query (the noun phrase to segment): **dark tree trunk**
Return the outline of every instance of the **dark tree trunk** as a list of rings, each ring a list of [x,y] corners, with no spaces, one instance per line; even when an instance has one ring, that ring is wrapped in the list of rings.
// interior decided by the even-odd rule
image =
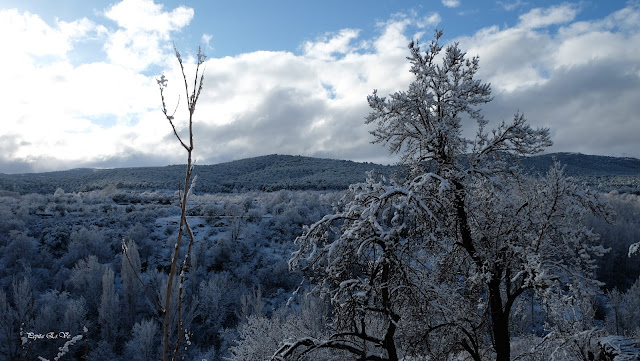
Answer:
[[[395,323],[391,322],[388,329],[384,339],[384,347],[387,352],[389,361],[398,361],[398,356],[394,339],[394,336],[396,328]]]
[[[385,285],[382,289],[382,303],[389,320],[389,324],[383,340],[383,348],[386,349],[388,356],[388,361],[398,361],[398,356],[394,339],[396,330],[396,323],[400,320],[399,316],[395,314],[391,308],[391,301],[389,289],[387,288],[389,278],[390,268],[389,263],[384,263],[381,278]]]
[[[503,306],[502,297],[500,291],[500,278],[489,281],[488,287],[489,285],[489,302],[491,318],[491,324],[494,341],[494,349],[496,353],[496,361],[510,361],[510,348],[509,325],[509,314],[504,310]]]
[[[503,269],[493,274],[492,280],[488,283],[489,297],[489,302],[492,332],[494,340],[494,349],[496,353],[496,361],[510,361],[509,315],[509,307],[503,306],[502,296],[500,290],[500,282]],[[462,245],[474,263],[480,268],[484,265],[477,253],[473,242],[473,238],[468,223],[467,213],[465,207],[465,192],[464,185],[458,180],[454,180],[453,183],[455,187],[455,200],[456,212],[458,220],[458,230],[462,241]]]

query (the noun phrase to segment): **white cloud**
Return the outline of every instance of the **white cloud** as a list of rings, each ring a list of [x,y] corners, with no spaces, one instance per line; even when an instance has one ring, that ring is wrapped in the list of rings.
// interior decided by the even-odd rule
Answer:
[[[469,55],[479,55],[481,63],[479,75],[484,79],[490,81],[494,91],[511,91],[546,82],[546,75],[541,69],[550,45],[548,35],[527,29],[516,28],[500,29],[497,25],[479,31],[471,37],[464,37],[459,39],[462,48],[466,50]]]
[[[502,6],[505,10],[510,11],[514,10],[517,8],[527,5],[528,3],[524,1],[520,0],[516,0],[511,2],[503,1],[497,1],[498,4]]]
[[[6,55],[0,58],[0,64],[3,69],[11,69],[33,63],[40,57],[51,57],[64,60],[75,42],[93,33],[98,33],[101,29],[92,22],[85,18],[71,22],[58,21],[52,26],[46,23],[37,15],[26,12],[21,13],[14,9],[0,10],[0,33],[5,35],[0,37],[0,48],[4,49]]]
[[[555,145],[549,150],[581,152],[589,154],[628,155],[640,157],[640,150],[633,135],[640,133],[640,123],[632,121],[640,111],[640,105],[637,101],[640,97],[640,48],[629,44],[640,44],[640,25],[635,21],[640,15],[640,7],[629,6],[603,18],[591,21],[573,22],[576,9],[554,7],[547,9],[536,9],[521,17],[522,22],[517,27],[500,29],[496,26],[483,29],[472,36],[456,39],[469,55],[480,55],[480,77],[491,84],[495,98],[485,109],[488,119],[501,120],[510,118],[515,110],[521,110],[533,125],[550,127]],[[555,33],[540,28],[550,24],[562,24]]]
[[[0,99],[11,107],[6,108],[0,136],[0,170],[47,170],[85,166],[133,165],[142,160],[159,164],[183,162],[181,150],[159,108],[160,101],[154,78],[144,74],[151,64],[162,66],[168,78],[167,105],[172,109],[183,90],[181,74],[167,46],[171,33],[183,29],[194,14],[190,9],[167,10],[149,1],[122,1],[106,11],[118,29],[108,29],[84,19],[73,22],[48,24],[36,15],[14,11],[0,11],[0,30],[33,39],[33,43],[12,43],[12,39],[0,38],[3,48],[15,47],[15,57],[0,57],[0,62],[9,58],[27,60],[14,64],[13,71],[0,74]],[[406,88],[410,81],[407,44],[425,28],[442,20],[436,12],[423,17],[413,14],[397,15],[379,25],[379,35],[365,40],[357,29],[345,29],[302,44],[300,53],[258,51],[231,57],[207,59],[205,84],[196,113],[196,157],[200,165],[272,153],[286,153],[383,162],[393,161],[382,146],[370,144],[369,129],[363,122],[369,110],[365,98],[376,88],[382,96]],[[640,43],[640,9],[630,6],[601,19],[588,22],[574,22],[575,14],[556,8],[536,9],[522,16],[520,25],[511,28],[489,27],[470,36],[453,39],[471,56],[480,55],[480,79],[491,83],[496,99],[484,108],[488,120],[508,119],[519,108],[533,124],[551,127],[556,145],[553,149],[591,153],[618,152],[640,156],[636,138],[640,124],[633,121],[640,112],[640,48],[632,45]],[[77,43],[93,37],[106,43],[106,59],[78,66],[66,59]],[[130,6],[145,20],[135,25],[123,6]],[[194,72],[193,58],[184,56],[188,76]],[[183,109],[176,116],[179,129],[184,127],[186,116]],[[555,32],[543,27],[550,24],[560,25]],[[49,44],[40,40],[46,33]],[[29,163],[20,169],[16,162]]]
[[[204,32],[201,39],[207,49],[212,50],[213,48],[212,44],[211,46],[211,41],[213,37],[213,35],[205,33]]]
[[[169,12],[163,11],[164,6],[160,4],[156,4],[151,0],[123,0],[106,11],[105,16],[114,21],[121,27],[129,31],[138,32],[153,32],[167,36],[169,32],[179,30],[188,25],[192,19],[194,14],[193,9],[181,6]]]
[[[568,4],[562,4],[564,5],[553,6],[549,8],[536,8],[531,10],[527,13],[519,16],[520,20],[519,27],[533,29],[547,27],[552,25],[568,23],[574,19],[579,11],[576,5]]]
[[[136,71],[141,71],[153,64],[162,64],[166,61],[167,47],[162,45],[169,41],[171,32],[179,31],[190,23],[194,14],[193,9],[181,6],[169,12],[163,10],[163,5],[156,4],[151,0],[124,0],[106,11],[105,16],[116,23],[121,28],[108,35],[110,40],[104,45],[111,63],[130,68]]]
[[[3,131],[14,135],[16,139],[25,144],[15,152],[15,156],[26,160],[54,156],[74,166],[95,160],[117,152],[118,147],[135,126],[137,117],[157,107],[157,90],[153,87],[150,79],[121,67],[103,63],[93,63],[74,68],[68,64],[60,62],[45,67],[35,68],[27,74],[22,74],[18,80],[27,84],[24,90],[28,96],[20,95],[3,94],[3,99],[9,99],[12,105],[7,115],[14,122],[9,122]],[[158,134],[151,126],[144,131]],[[50,165],[45,163],[35,165],[45,169]],[[109,120],[101,124],[100,120]]]
[[[232,58],[212,59],[207,62],[207,82],[199,111],[203,114],[217,114],[213,118],[201,117],[199,135],[209,141],[200,147],[199,159],[205,163],[273,153],[285,153],[367,160],[388,160],[385,149],[371,145],[364,119],[368,111],[366,96],[376,87],[382,92],[389,92],[405,88],[410,80],[406,61],[408,38],[401,33],[413,22],[405,18],[381,24],[382,33],[371,48],[363,48],[358,31],[347,29],[304,44],[301,56],[286,52],[253,52]]]
[[[316,58],[325,60],[333,58],[337,54],[345,54],[353,50],[351,42],[359,36],[359,30],[355,29],[343,29],[333,37],[332,34],[328,34],[314,41],[308,41],[303,44],[303,50],[305,55]]]
[[[458,7],[460,4],[460,0],[442,0],[442,4],[447,7],[452,8]]]
[[[164,132],[158,133],[158,127],[140,121],[150,110],[158,108],[158,96],[154,79],[138,72],[152,63],[161,64],[169,58],[159,44],[166,42],[171,31],[176,31],[187,24],[193,13],[190,9],[179,8],[170,12],[164,12],[150,1],[133,1],[125,0],[106,12],[107,16],[124,28],[112,31],[85,18],[70,22],[57,20],[50,25],[37,15],[11,10],[0,10],[0,32],[13,35],[0,38],[0,47],[11,50],[13,56],[0,56],[0,67],[13,70],[1,75],[0,99],[10,105],[4,113],[9,120],[0,132],[0,137],[11,137],[16,145],[10,155],[0,155],[0,163],[13,163],[17,159],[28,164],[35,170],[49,170],[58,167],[75,167],[112,157],[131,147],[130,139],[144,139],[143,134],[154,134],[160,138]],[[89,41],[104,42],[111,62],[96,62],[75,66],[69,59],[77,44]],[[133,22],[132,13],[142,21]]]
[[[382,30],[382,34],[374,40],[374,46],[377,53],[385,55],[398,56],[402,53],[406,56],[406,47],[410,40],[405,33],[408,27],[416,21],[415,19],[405,15],[397,14],[392,19],[384,23],[380,23],[379,26]]]
[[[257,51],[232,57],[207,60],[204,90],[196,113],[196,128],[201,139],[196,156],[202,164],[276,152],[370,160],[388,160],[385,149],[371,144],[363,121],[368,111],[366,97],[375,87],[386,93],[405,88],[410,80],[406,58],[409,39],[404,33],[409,29],[423,26],[415,17],[399,16],[380,25],[380,35],[373,40],[361,39],[359,29],[346,29],[303,44],[301,53]],[[183,92],[181,74],[175,60],[163,47],[172,31],[177,31],[188,22],[189,16],[180,21],[167,21],[168,26],[162,28],[149,19],[163,19],[185,12],[167,11],[149,1],[125,1],[109,9],[105,14],[121,28],[105,31],[96,24],[91,37],[102,34],[108,57],[103,61],[74,66],[64,58],[65,50],[55,53],[58,60],[30,67],[17,73],[0,95],[13,105],[7,115],[12,121],[0,131],[2,139],[9,137],[15,146],[0,156],[0,164],[11,165],[18,161],[28,164],[21,169],[42,171],[62,168],[129,163],[127,159],[143,159],[174,163],[182,161],[179,145],[174,141],[170,127],[159,110],[160,101],[154,78],[143,73],[151,65],[162,65],[170,81],[166,96],[168,108],[173,108]],[[26,14],[16,13],[11,16],[30,19],[49,31],[64,32]],[[121,8],[130,5],[144,20],[139,24],[132,24],[129,13]],[[176,117],[178,129],[185,126],[184,98]],[[187,74],[194,74],[193,58],[184,56]],[[68,41],[63,48],[73,50],[73,36]],[[33,55],[21,48],[20,53],[31,59]]]
[[[441,16],[436,12],[434,12],[418,21],[417,25],[423,28],[429,26],[433,26],[439,24],[442,20]]]
[[[400,16],[380,25],[381,35],[371,42],[361,40],[359,30],[346,29],[303,44],[300,56],[287,52],[254,52],[232,57],[208,60],[204,92],[198,108],[197,121],[198,137],[208,140],[199,146],[198,160],[204,164],[272,153],[284,153],[352,159],[390,161],[385,149],[371,144],[364,118],[368,112],[366,97],[375,87],[384,94],[405,88],[410,80],[406,58],[409,39],[404,33],[411,27],[418,27],[416,19]]]

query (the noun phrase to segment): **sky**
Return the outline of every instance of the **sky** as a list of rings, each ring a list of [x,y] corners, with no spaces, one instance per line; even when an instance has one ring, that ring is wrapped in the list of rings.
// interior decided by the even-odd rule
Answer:
[[[571,152],[640,158],[640,1],[418,0],[323,0],[246,0],[230,1],[208,0],[93,0],[1,0],[0,5],[0,109],[0,173],[42,172],[84,167],[107,168],[186,164],[186,156],[161,110],[161,101],[156,79],[164,73],[169,81],[166,91],[167,107],[177,110],[175,122],[180,134],[185,135],[187,117],[184,85],[173,50],[175,43],[185,62],[187,79],[192,87],[198,46],[208,56],[204,65],[204,86],[194,115],[195,164],[213,164],[268,154],[290,154],[391,164],[398,158],[381,145],[372,143],[371,126],[363,122],[369,111],[366,98],[376,89],[381,96],[406,89],[411,81],[407,45],[413,38],[426,45],[432,40],[435,28],[444,30],[443,44],[457,43],[470,56],[480,56],[478,79],[491,84],[494,100],[481,108],[490,126],[511,120],[516,112],[521,112],[533,127],[549,127],[554,144],[546,152]],[[463,125],[470,136],[474,133],[474,124]]]

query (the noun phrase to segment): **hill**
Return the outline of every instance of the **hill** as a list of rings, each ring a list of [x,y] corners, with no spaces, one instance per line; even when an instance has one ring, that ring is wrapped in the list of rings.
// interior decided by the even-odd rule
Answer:
[[[344,189],[352,183],[363,181],[367,172],[372,170],[384,174],[390,174],[393,167],[374,164],[349,161],[285,155],[268,155],[212,165],[197,165],[194,172],[197,176],[196,191],[208,193],[243,191],[273,191],[281,189],[302,190],[311,189],[315,190]],[[149,167],[106,169],[76,169],[65,171],[22,174],[0,174],[0,190],[22,193],[37,193],[50,194],[60,187],[67,192],[88,191],[102,189],[111,185],[121,188],[140,190],[179,190],[185,171],[184,165],[172,165],[163,167]]]
[[[530,157],[523,160],[524,169],[530,168],[538,172],[543,172],[547,170],[555,159],[565,166],[565,170],[570,176],[635,176],[640,175],[640,159],[625,157],[618,157],[587,155],[576,153],[554,153]]]
[[[391,175],[397,167],[349,161],[286,155],[268,155],[212,165],[197,165],[194,172],[198,177],[196,184],[196,192],[207,193],[256,191],[273,191],[281,189],[300,190],[311,190],[346,189],[350,184],[363,181],[367,172],[373,170],[377,173],[387,176]],[[184,165],[173,165],[164,167],[149,167],[106,169],[77,169],[55,172],[20,174],[0,174],[0,190],[22,194],[31,193],[51,194],[58,188],[71,192],[98,190],[109,186],[137,190],[178,190],[184,173]],[[548,169],[554,158],[564,164],[567,173],[602,191],[618,190],[624,192],[640,193],[640,160],[633,158],[622,158],[586,155],[574,153],[556,153],[531,157],[522,159],[522,165],[529,173],[543,173]]]
[[[591,188],[604,192],[617,191],[621,193],[629,193],[640,194],[640,159],[627,157],[618,157],[587,155],[576,153],[553,153],[529,157],[522,160],[522,164],[525,170],[535,174],[542,174],[548,170],[554,159],[560,162],[565,168],[565,172]]]

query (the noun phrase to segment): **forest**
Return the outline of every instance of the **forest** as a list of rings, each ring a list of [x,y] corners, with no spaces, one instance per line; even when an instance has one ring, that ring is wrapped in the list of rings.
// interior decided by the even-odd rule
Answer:
[[[0,353],[10,360],[37,359],[38,355],[52,359],[67,339],[30,339],[23,345],[21,339],[31,333],[68,332],[71,336],[84,335],[83,340],[71,347],[69,359],[110,360],[126,359],[145,360],[157,358],[160,331],[155,308],[123,259],[121,244],[123,237],[129,243],[142,279],[157,293],[161,290],[179,218],[175,191],[138,191],[106,187],[100,190],[66,193],[60,188],[53,194],[3,192],[0,203],[1,225],[0,312],[2,321]],[[261,360],[271,357],[282,341],[303,331],[313,334],[328,331],[328,327],[318,315],[329,316],[330,306],[318,298],[304,297],[291,304],[286,303],[302,280],[301,272],[289,272],[287,262],[295,248],[293,241],[302,231],[303,226],[321,219],[344,194],[345,190],[323,191],[280,190],[272,192],[253,191],[238,193],[193,194],[189,214],[196,238],[183,303],[187,316],[184,321],[192,343],[185,354],[191,360]],[[597,278],[605,284],[600,295],[593,298],[594,323],[609,333],[637,338],[640,325],[640,261],[627,256],[629,245],[637,241],[640,233],[640,196],[629,193],[610,192],[605,196],[616,214],[613,224],[594,217],[588,220],[590,227],[601,236],[600,243],[612,250],[598,260]],[[530,334],[541,336],[544,332],[544,313],[537,303],[531,309],[530,297],[519,306],[514,334],[525,340]]]
[[[164,114],[186,156],[188,164],[160,169],[80,170],[50,174],[0,176],[0,354],[8,360],[348,360],[633,360],[639,358],[640,326],[640,192],[637,160],[562,154],[555,157],[538,155],[552,144],[548,128],[531,128],[521,112],[490,130],[478,107],[491,101],[491,87],[474,78],[479,66],[479,58],[469,58],[455,44],[443,48],[439,31],[424,51],[416,42],[409,45],[409,59],[415,80],[407,90],[380,97],[375,90],[367,99],[371,112],[364,122],[372,126],[372,139],[400,156],[397,167],[286,156],[261,157],[225,165],[225,170],[192,166],[195,135],[190,127],[204,78],[197,76],[205,56],[198,53],[194,89],[188,90],[189,129],[179,133],[164,101],[165,78],[158,79]],[[475,139],[462,137],[461,127],[475,126]]]

